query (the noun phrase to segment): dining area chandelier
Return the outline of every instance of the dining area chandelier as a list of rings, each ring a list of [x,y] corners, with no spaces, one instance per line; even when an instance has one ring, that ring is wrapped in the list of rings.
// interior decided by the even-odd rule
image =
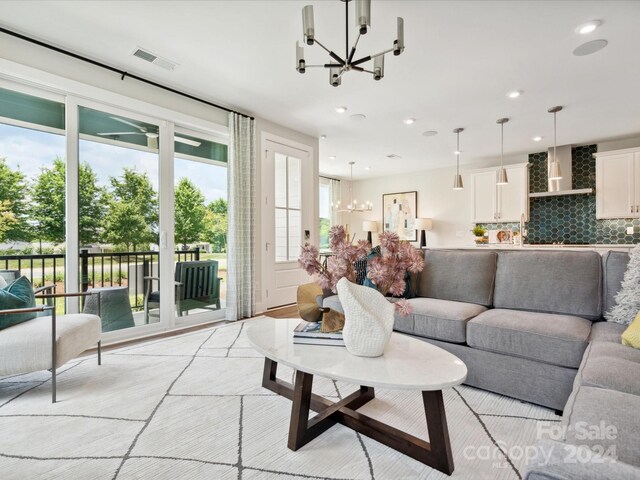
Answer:
[[[386,54],[393,52],[394,56],[400,55],[404,50],[404,23],[403,18],[397,16],[397,35],[392,47],[374,54],[355,58],[357,47],[362,35],[367,34],[371,24],[371,0],[355,0],[355,25],[358,29],[358,33],[354,43],[350,46],[349,37],[349,3],[353,0],[341,0],[345,5],[345,51],[344,56],[339,55],[319,41],[315,34],[314,14],[312,5],[305,6],[302,11],[303,29],[303,40],[307,45],[312,46],[316,44],[326,51],[331,59],[327,63],[310,65],[306,63],[304,47],[300,45],[299,41],[296,42],[296,70],[303,75],[307,68],[324,68],[329,70],[329,83],[336,88],[340,85],[345,72],[354,71],[371,74],[374,80],[381,80],[384,76],[384,59]],[[373,65],[364,65],[373,60]]]
[[[353,165],[355,164],[354,160],[349,162],[350,168],[349,199],[349,201],[346,206],[339,201],[334,204],[332,201],[331,206],[332,208],[339,213],[367,212],[372,210],[373,204],[369,200],[362,204],[358,208],[357,200],[353,199]]]

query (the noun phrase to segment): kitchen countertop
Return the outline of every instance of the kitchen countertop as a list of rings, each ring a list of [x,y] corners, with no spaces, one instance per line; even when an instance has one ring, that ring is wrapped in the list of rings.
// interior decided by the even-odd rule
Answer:
[[[597,244],[583,245],[567,244],[563,245],[543,244],[527,244],[523,245],[501,244],[482,244],[484,245],[462,246],[447,246],[429,247],[427,248],[440,249],[494,249],[517,250],[577,250],[589,250],[604,251],[609,250],[628,251],[637,245],[631,244]]]

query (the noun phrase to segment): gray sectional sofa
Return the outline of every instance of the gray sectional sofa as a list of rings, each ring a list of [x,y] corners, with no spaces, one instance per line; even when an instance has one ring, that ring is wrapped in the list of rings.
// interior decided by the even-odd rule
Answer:
[[[562,411],[566,433],[563,437],[545,440],[540,445],[553,453],[548,461],[532,464],[526,478],[530,480],[588,478],[640,478],[640,351],[621,345],[620,336],[625,326],[603,321],[603,314],[614,304],[629,258],[627,253],[611,251],[602,256],[593,251],[505,250],[477,250],[425,250],[425,269],[413,279],[416,297],[408,301],[414,306],[412,315],[396,317],[394,330],[421,338],[454,354],[464,361],[468,369],[466,384]],[[589,443],[575,436],[575,427],[580,421],[599,426],[602,420],[616,426],[617,438],[608,442],[615,445],[617,463],[612,463],[605,456],[597,468],[588,468],[589,462],[567,462],[566,455],[574,453],[564,446],[589,448],[592,456],[600,443]],[[323,306],[342,311],[337,295],[323,299]]]

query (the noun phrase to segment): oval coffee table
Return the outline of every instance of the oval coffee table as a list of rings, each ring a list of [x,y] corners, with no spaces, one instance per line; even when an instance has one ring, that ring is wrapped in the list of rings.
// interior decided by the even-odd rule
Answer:
[[[337,423],[344,425],[417,460],[450,475],[454,468],[442,393],[442,389],[458,385],[465,381],[468,369],[460,359],[440,348],[417,339],[394,332],[384,354],[377,358],[360,357],[349,354],[345,347],[298,344],[293,344],[293,331],[301,319],[277,319],[267,318],[249,322],[247,336],[254,348],[265,357],[262,386],[293,401],[288,442],[290,450],[297,450]],[[355,411],[375,397],[374,387],[422,391],[429,443]],[[360,385],[360,389],[337,403],[312,393],[313,375]],[[279,362],[296,370],[294,385],[275,377]],[[318,412],[316,416],[309,420],[309,409]]]

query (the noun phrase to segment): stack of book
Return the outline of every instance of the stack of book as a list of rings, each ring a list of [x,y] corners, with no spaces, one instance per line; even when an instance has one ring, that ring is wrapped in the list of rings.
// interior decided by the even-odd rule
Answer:
[[[321,330],[321,322],[314,323],[303,321],[294,329],[293,336],[293,344],[313,344],[318,345],[341,346],[345,346],[341,330],[338,332],[323,333]]]

